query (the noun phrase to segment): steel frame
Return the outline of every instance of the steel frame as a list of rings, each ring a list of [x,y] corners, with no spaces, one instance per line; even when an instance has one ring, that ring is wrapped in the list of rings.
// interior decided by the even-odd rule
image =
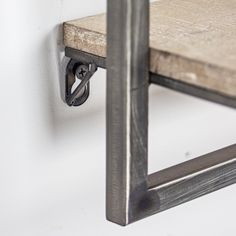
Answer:
[[[148,104],[144,106],[143,102],[130,100],[131,113],[130,118],[134,127],[130,124],[134,132],[125,137],[136,143],[130,146],[137,150],[130,157],[132,160],[132,168],[128,169],[123,162],[127,160],[123,153],[127,141],[123,136],[125,132],[122,127],[123,117],[120,106],[124,108],[124,104],[117,104],[124,95],[124,91],[120,84],[113,85],[114,82],[110,81],[111,84],[107,86],[107,92],[109,96],[107,98],[107,157],[107,219],[121,225],[125,225],[148,216],[175,206],[232,184],[236,182],[236,144],[209,154],[194,159],[155,173],[147,175],[147,132]],[[150,78],[149,83],[155,80],[157,84],[179,91],[182,89],[175,89],[185,87],[182,92],[211,101],[235,107],[235,100],[219,95],[220,99],[215,99],[219,96],[211,91],[206,91],[194,86],[184,84],[158,75],[149,74]],[[106,69],[106,59],[101,57],[76,50],[70,48],[66,48],[66,56],[73,59],[74,63],[87,64],[93,63],[102,68]],[[140,181],[136,186],[129,190],[129,194],[125,192],[124,185],[132,184],[133,178]],[[143,129],[142,117],[136,120],[138,109],[145,118],[145,126]],[[117,79],[116,83],[122,83],[116,76],[107,78],[108,80]],[[143,148],[145,143],[145,148],[142,154],[138,147]],[[140,95],[140,90],[132,89],[135,91]],[[176,82],[178,86],[171,84]],[[111,113],[114,108],[115,113]],[[131,175],[127,179],[127,174]],[[141,159],[145,156],[145,160]]]
[[[236,100],[230,97],[158,75],[149,73],[149,43],[149,0],[108,0],[108,13],[107,59],[66,47],[66,56],[86,64],[90,63],[102,68],[107,68],[107,149],[106,208],[107,219],[120,225],[126,225],[135,221],[191,200],[229,185],[236,183],[236,144],[152,174],[148,176],[148,91],[149,83],[155,83],[188,94],[235,108]]]
[[[179,165],[148,176],[148,141],[148,99],[149,65],[149,0],[108,0],[107,21],[107,126],[107,219],[121,225],[126,225],[140,219],[223,187],[236,182],[236,145],[227,148],[219,151]]]

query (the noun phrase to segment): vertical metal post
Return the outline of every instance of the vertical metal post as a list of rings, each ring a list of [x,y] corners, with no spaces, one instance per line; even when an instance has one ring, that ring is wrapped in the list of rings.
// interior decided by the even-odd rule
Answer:
[[[148,126],[148,98],[149,64],[149,0],[108,0],[107,27],[108,34],[107,39],[107,125],[107,176],[106,209],[107,219],[121,225],[125,225],[134,221],[137,216],[138,208],[142,208],[142,203],[141,199],[147,192],[147,148]]]

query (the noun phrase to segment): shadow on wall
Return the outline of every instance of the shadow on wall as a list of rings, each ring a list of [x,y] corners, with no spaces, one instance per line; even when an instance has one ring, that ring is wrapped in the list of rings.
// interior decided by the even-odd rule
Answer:
[[[50,136],[55,141],[59,138],[65,138],[65,135],[76,136],[79,130],[85,127],[90,127],[92,124],[97,122],[99,118],[104,120],[105,102],[105,75],[103,71],[99,70],[92,79],[91,88],[91,93],[90,97],[86,103],[79,107],[69,107],[64,103],[65,91],[65,70],[69,59],[64,56],[63,36],[62,25],[57,25],[45,39],[41,46],[41,55],[44,55],[44,62],[43,66],[45,70],[45,77],[43,78],[42,89],[46,90],[41,92],[45,96],[44,98],[42,111],[43,111],[42,117],[45,121],[46,126]]]

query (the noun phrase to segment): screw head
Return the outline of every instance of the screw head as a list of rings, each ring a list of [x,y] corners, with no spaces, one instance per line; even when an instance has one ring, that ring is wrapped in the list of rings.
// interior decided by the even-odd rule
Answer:
[[[85,65],[80,65],[76,70],[76,75],[78,79],[83,79],[86,75],[89,70],[89,68]]]

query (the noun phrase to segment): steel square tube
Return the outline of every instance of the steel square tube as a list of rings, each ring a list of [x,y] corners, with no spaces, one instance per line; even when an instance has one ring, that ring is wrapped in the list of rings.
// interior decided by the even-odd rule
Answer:
[[[149,0],[108,0],[107,29],[108,33],[107,37],[107,186],[107,202],[107,219],[118,224],[125,225],[133,221],[135,217],[135,213],[133,209],[134,204],[147,190],[147,168],[148,102],[149,68],[148,57],[149,59]]]
[[[147,169],[148,106],[149,60],[148,50],[149,32],[149,0],[108,0],[108,7],[107,22],[108,26],[107,43],[107,59],[106,63],[107,69],[107,186],[106,198],[107,219],[121,225],[126,225],[130,223],[216,190],[236,182],[236,145],[203,156],[148,176]],[[176,83],[171,83],[168,78],[155,76],[153,82],[164,84],[173,84],[172,88],[178,90]],[[193,94],[208,98],[207,91],[200,90],[200,94],[193,92]],[[225,103],[218,95],[209,98],[220,103]],[[180,91],[186,92],[185,84],[179,87]]]

